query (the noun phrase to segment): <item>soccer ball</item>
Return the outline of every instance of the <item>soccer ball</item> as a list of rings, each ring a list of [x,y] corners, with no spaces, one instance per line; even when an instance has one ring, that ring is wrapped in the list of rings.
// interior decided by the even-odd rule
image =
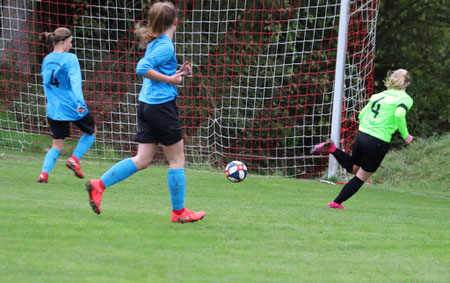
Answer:
[[[231,181],[232,182],[240,182],[242,181],[246,178],[247,174],[247,168],[246,166],[243,162],[239,161],[232,161],[226,166],[225,170],[227,179]]]

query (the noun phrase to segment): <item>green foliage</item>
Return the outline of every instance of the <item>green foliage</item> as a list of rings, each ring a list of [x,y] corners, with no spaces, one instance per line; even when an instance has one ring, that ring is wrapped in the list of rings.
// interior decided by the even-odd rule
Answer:
[[[403,68],[409,70],[413,82],[407,91],[414,100],[414,106],[408,113],[408,123],[412,135],[425,137],[450,130],[450,82],[449,78],[450,70],[450,17],[450,7],[447,0],[410,1],[406,0],[382,0],[377,29],[377,46],[375,79],[376,83],[375,92],[384,91],[383,81],[388,70]]]

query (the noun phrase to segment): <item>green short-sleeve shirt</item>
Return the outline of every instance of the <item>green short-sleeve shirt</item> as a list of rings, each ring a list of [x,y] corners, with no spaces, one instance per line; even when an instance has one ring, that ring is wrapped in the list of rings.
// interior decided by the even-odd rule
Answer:
[[[395,119],[395,112],[398,107],[402,107],[407,111],[413,106],[413,100],[404,90],[390,89],[374,95],[370,99],[368,104],[364,108],[359,115],[359,131],[363,132],[386,142],[390,142],[393,134],[397,129],[397,125]]]

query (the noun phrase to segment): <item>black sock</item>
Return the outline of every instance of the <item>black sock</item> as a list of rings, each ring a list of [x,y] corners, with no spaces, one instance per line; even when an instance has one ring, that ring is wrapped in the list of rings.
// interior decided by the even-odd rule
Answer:
[[[333,202],[340,204],[345,201],[347,200],[355,194],[361,187],[364,183],[364,181],[363,181],[356,176],[350,180],[347,184],[345,184],[340,193]]]
[[[339,164],[347,170],[347,172],[352,173],[353,171],[353,163],[352,158],[350,155],[339,149],[337,149],[332,153],[334,157],[335,157]]]

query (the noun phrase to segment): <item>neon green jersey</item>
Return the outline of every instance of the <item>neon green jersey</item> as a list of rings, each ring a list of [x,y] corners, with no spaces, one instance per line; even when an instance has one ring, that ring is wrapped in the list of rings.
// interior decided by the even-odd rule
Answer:
[[[390,89],[374,95],[370,99],[368,103],[359,114],[359,131],[363,132],[386,142],[390,142],[393,134],[399,128],[403,138],[406,138],[409,134],[407,130],[405,117],[406,113],[413,105],[413,100],[404,90]]]

